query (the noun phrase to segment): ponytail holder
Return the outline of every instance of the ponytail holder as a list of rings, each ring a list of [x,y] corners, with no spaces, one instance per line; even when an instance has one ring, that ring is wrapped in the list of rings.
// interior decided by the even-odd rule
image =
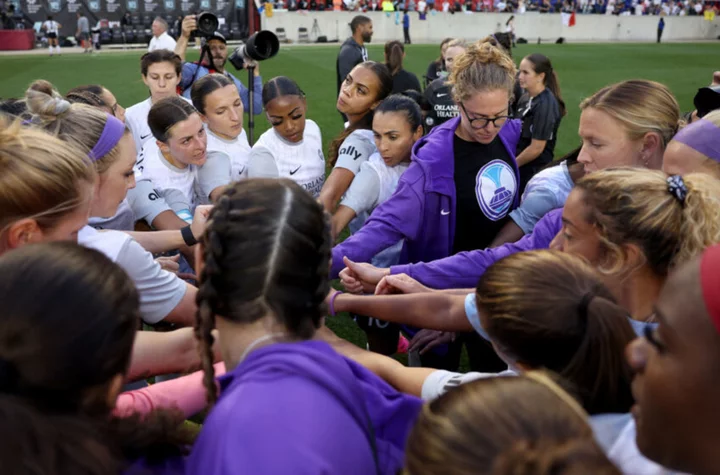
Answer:
[[[681,204],[684,204],[688,191],[682,176],[678,175],[674,175],[667,178],[668,192],[674,196]]]
[[[92,149],[88,154],[88,157],[94,162],[102,158],[115,148],[125,132],[125,124],[114,116],[107,114],[107,119],[103,130],[98,140]]]
[[[587,321],[588,313],[589,306],[592,301],[596,296],[593,292],[587,292],[582,298],[578,305],[578,314],[582,317],[583,321]]]

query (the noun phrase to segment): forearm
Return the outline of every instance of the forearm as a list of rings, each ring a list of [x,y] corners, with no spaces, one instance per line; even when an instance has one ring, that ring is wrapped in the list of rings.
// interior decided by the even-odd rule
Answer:
[[[200,365],[200,361],[192,328],[184,328],[168,332],[141,331],[137,333],[132,351],[130,367],[126,377],[127,381],[134,381],[161,374],[182,373],[198,369]]]
[[[176,42],[176,46],[174,52],[180,57],[182,62],[186,61],[185,60],[187,47],[189,42],[189,37],[181,35]]]
[[[319,196],[318,201],[323,205],[324,209],[330,213],[334,213],[336,206],[353,181],[355,175],[350,171],[343,168],[334,168],[327,178]]]
[[[363,366],[399,391],[420,397],[423,384],[426,378],[436,370],[431,368],[408,368],[393,358],[366,350],[338,337],[326,327],[321,327],[316,333],[315,338],[325,341],[331,345],[337,352]]]
[[[154,410],[163,408],[168,409],[177,408],[187,417],[191,417],[206,408],[206,390],[203,383],[204,372],[198,370],[192,374],[171,380],[153,384],[146,388],[121,393],[118,397],[112,414],[117,417],[125,417],[135,414],[148,414]],[[216,363],[214,367],[216,377],[225,373],[225,363]]]
[[[352,219],[356,218],[356,214],[354,210],[346,206],[340,205],[332,218],[332,235],[335,239],[342,232]]]
[[[465,315],[464,300],[467,294],[457,295],[441,292],[427,292],[418,294],[370,296],[360,296],[349,294],[343,294],[336,297],[334,303],[335,312],[351,312],[399,324],[411,325],[431,329],[446,331],[472,331],[472,327]]]
[[[154,229],[162,231],[163,230],[167,230],[178,231],[189,224],[179,217],[171,209],[160,214],[153,220],[151,224]],[[194,266],[194,255],[192,249],[183,243],[177,248],[183,255],[191,266]]]
[[[124,231],[131,236],[147,251],[154,254],[178,249],[186,245],[179,230],[168,230],[164,231],[141,232],[131,231]]]
[[[527,164],[535,160],[542,152],[544,147],[537,147],[533,145],[530,145],[517,156],[516,159],[517,164],[519,167]]]

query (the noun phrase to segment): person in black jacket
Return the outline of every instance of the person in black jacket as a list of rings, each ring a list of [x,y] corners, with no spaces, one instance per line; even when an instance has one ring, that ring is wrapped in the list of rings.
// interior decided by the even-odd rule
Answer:
[[[371,19],[363,15],[359,15],[354,17],[350,24],[352,36],[343,43],[338,54],[336,65],[337,77],[337,89],[338,93],[343,82],[348,74],[356,65],[368,60],[368,56],[367,51],[364,45],[370,42],[373,34],[373,27]]]
[[[403,62],[405,54],[403,45],[400,41],[394,40],[385,43],[385,62],[393,78],[393,85],[392,94],[398,94],[408,90],[414,90],[421,93],[421,88],[420,83],[416,75],[403,69]]]

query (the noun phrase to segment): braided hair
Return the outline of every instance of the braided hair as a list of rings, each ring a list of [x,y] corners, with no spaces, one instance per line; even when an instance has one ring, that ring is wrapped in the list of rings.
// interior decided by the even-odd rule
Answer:
[[[195,331],[200,347],[205,386],[209,403],[213,404],[217,398],[213,367],[212,336],[216,315],[226,320],[238,323],[252,323],[272,314],[276,321],[285,326],[288,334],[297,339],[311,339],[326,312],[324,300],[330,289],[328,273],[331,253],[330,225],[321,205],[309,194],[293,181],[284,179],[251,179],[234,184],[223,193],[210,214],[207,228],[200,242],[204,262],[197,296],[198,316],[196,320]]]

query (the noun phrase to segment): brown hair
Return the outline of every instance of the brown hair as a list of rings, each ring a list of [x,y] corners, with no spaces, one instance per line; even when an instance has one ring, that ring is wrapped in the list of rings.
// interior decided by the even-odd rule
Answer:
[[[553,68],[550,59],[544,55],[539,53],[535,53],[525,57],[525,59],[533,65],[534,72],[537,74],[545,74],[544,81],[544,85],[550,90],[557,101],[559,106],[561,117],[563,117],[567,114],[565,103],[562,97],[557,74]]]
[[[329,145],[328,157],[330,166],[334,166],[338,157],[340,147],[347,137],[355,131],[364,129],[371,130],[374,111],[371,109],[361,118],[354,124],[348,127],[335,138]],[[373,61],[366,61],[356,66],[365,68],[371,70],[377,77],[379,84],[379,90],[375,100],[380,101],[384,99],[392,93],[393,83],[393,78],[388,69],[384,64]]]
[[[39,80],[34,82],[26,92],[26,99],[29,110],[33,115],[33,122],[47,132],[66,142],[70,143],[87,154],[93,149],[102,134],[109,115],[95,107],[77,103],[72,104],[61,96],[48,81]],[[119,148],[117,144],[111,151],[93,162],[98,173],[103,174],[119,157]]]
[[[153,104],[148,114],[148,125],[152,133],[156,140],[166,143],[170,137],[170,130],[174,125],[187,119],[192,115],[198,113],[194,106],[179,96],[173,96],[161,100]]]
[[[386,65],[392,76],[396,76],[403,67],[403,63],[404,47],[402,43],[396,40],[385,42],[385,51]]]
[[[217,390],[214,378],[212,345],[216,314],[226,320],[239,323],[252,323],[269,314],[285,326],[288,334],[298,339],[310,339],[326,313],[325,299],[330,288],[328,273],[331,249],[330,226],[322,207],[313,197],[294,182],[286,179],[251,179],[236,183],[224,191],[211,212],[206,230],[201,240],[204,263],[197,295],[198,314],[195,331],[201,346],[202,367],[205,373],[204,381],[210,404],[216,400]]]
[[[662,140],[663,149],[676,133],[681,119],[679,105],[675,97],[665,85],[653,81],[643,80],[629,80],[607,86],[583,101],[580,105],[581,110],[592,108],[603,111],[622,124],[631,140],[639,140],[646,134],[650,132],[657,133]]]
[[[607,475],[620,473],[607,458],[595,441],[592,430],[569,396],[547,378],[520,375],[516,377],[499,377],[482,379],[464,384],[452,389],[437,399],[425,405],[408,439],[406,450],[406,475],[431,475],[445,473],[460,475],[481,473],[499,475],[577,475],[589,473]]]
[[[498,47],[491,44],[487,38],[468,46],[463,54],[459,55],[453,63],[452,71],[447,82],[452,86],[454,99],[459,102],[467,100],[470,96],[478,92],[500,89],[506,90],[512,100],[514,90],[516,70],[515,64],[509,56]]]
[[[606,254],[614,257],[609,266],[602,266],[598,269],[605,274],[614,275],[621,273],[625,254],[621,246],[630,243],[637,245],[642,251],[649,267],[659,276],[666,276],[670,270],[700,254],[706,247],[720,242],[720,181],[705,173],[693,173],[682,177],[687,190],[687,197],[682,201],[669,191],[667,175],[660,171],[631,168],[619,168],[593,172],[577,182],[575,187],[583,192],[583,199],[590,209],[587,221],[597,227],[601,244]]]
[[[221,74],[213,73],[203,77],[194,82],[191,88],[191,97],[193,105],[201,114],[205,114],[205,101],[207,96],[217,90],[234,84],[229,78]]]
[[[153,64],[167,62],[173,65],[177,75],[180,76],[182,71],[182,60],[180,56],[171,51],[163,49],[156,50],[144,54],[141,58],[141,73],[143,76],[147,76],[149,67]]]
[[[95,179],[95,172],[86,154],[71,145],[36,128],[22,127],[19,121],[12,123],[0,116],[0,231],[19,219],[33,218],[42,229],[52,229],[60,219],[78,209],[88,198],[81,193],[81,183],[92,184]]]
[[[635,337],[625,310],[618,306],[609,290],[604,286],[595,270],[578,257],[557,251],[539,250],[511,255],[497,262],[482,275],[476,290],[478,309],[485,319],[484,328],[500,351],[515,361],[533,368],[544,368],[559,374],[572,385],[589,414],[628,412],[633,403],[631,389],[632,373],[624,358],[624,349]]]
[[[182,415],[169,411],[155,411],[143,416],[135,415],[118,419],[111,416],[108,394],[112,380],[127,371],[137,328],[140,322],[138,293],[133,282],[124,271],[100,252],[67,242],[28,245],[0,257],[0,368],[0,417],[2,421],[0,436],[4,442],[0,462],[4,473],[27,473],[31,466],[34,473],[58,473],[94,475],[122,472],[126,464],[142,457],[149,463],[171,455],[180,456],[192,439],[184,428]]]

